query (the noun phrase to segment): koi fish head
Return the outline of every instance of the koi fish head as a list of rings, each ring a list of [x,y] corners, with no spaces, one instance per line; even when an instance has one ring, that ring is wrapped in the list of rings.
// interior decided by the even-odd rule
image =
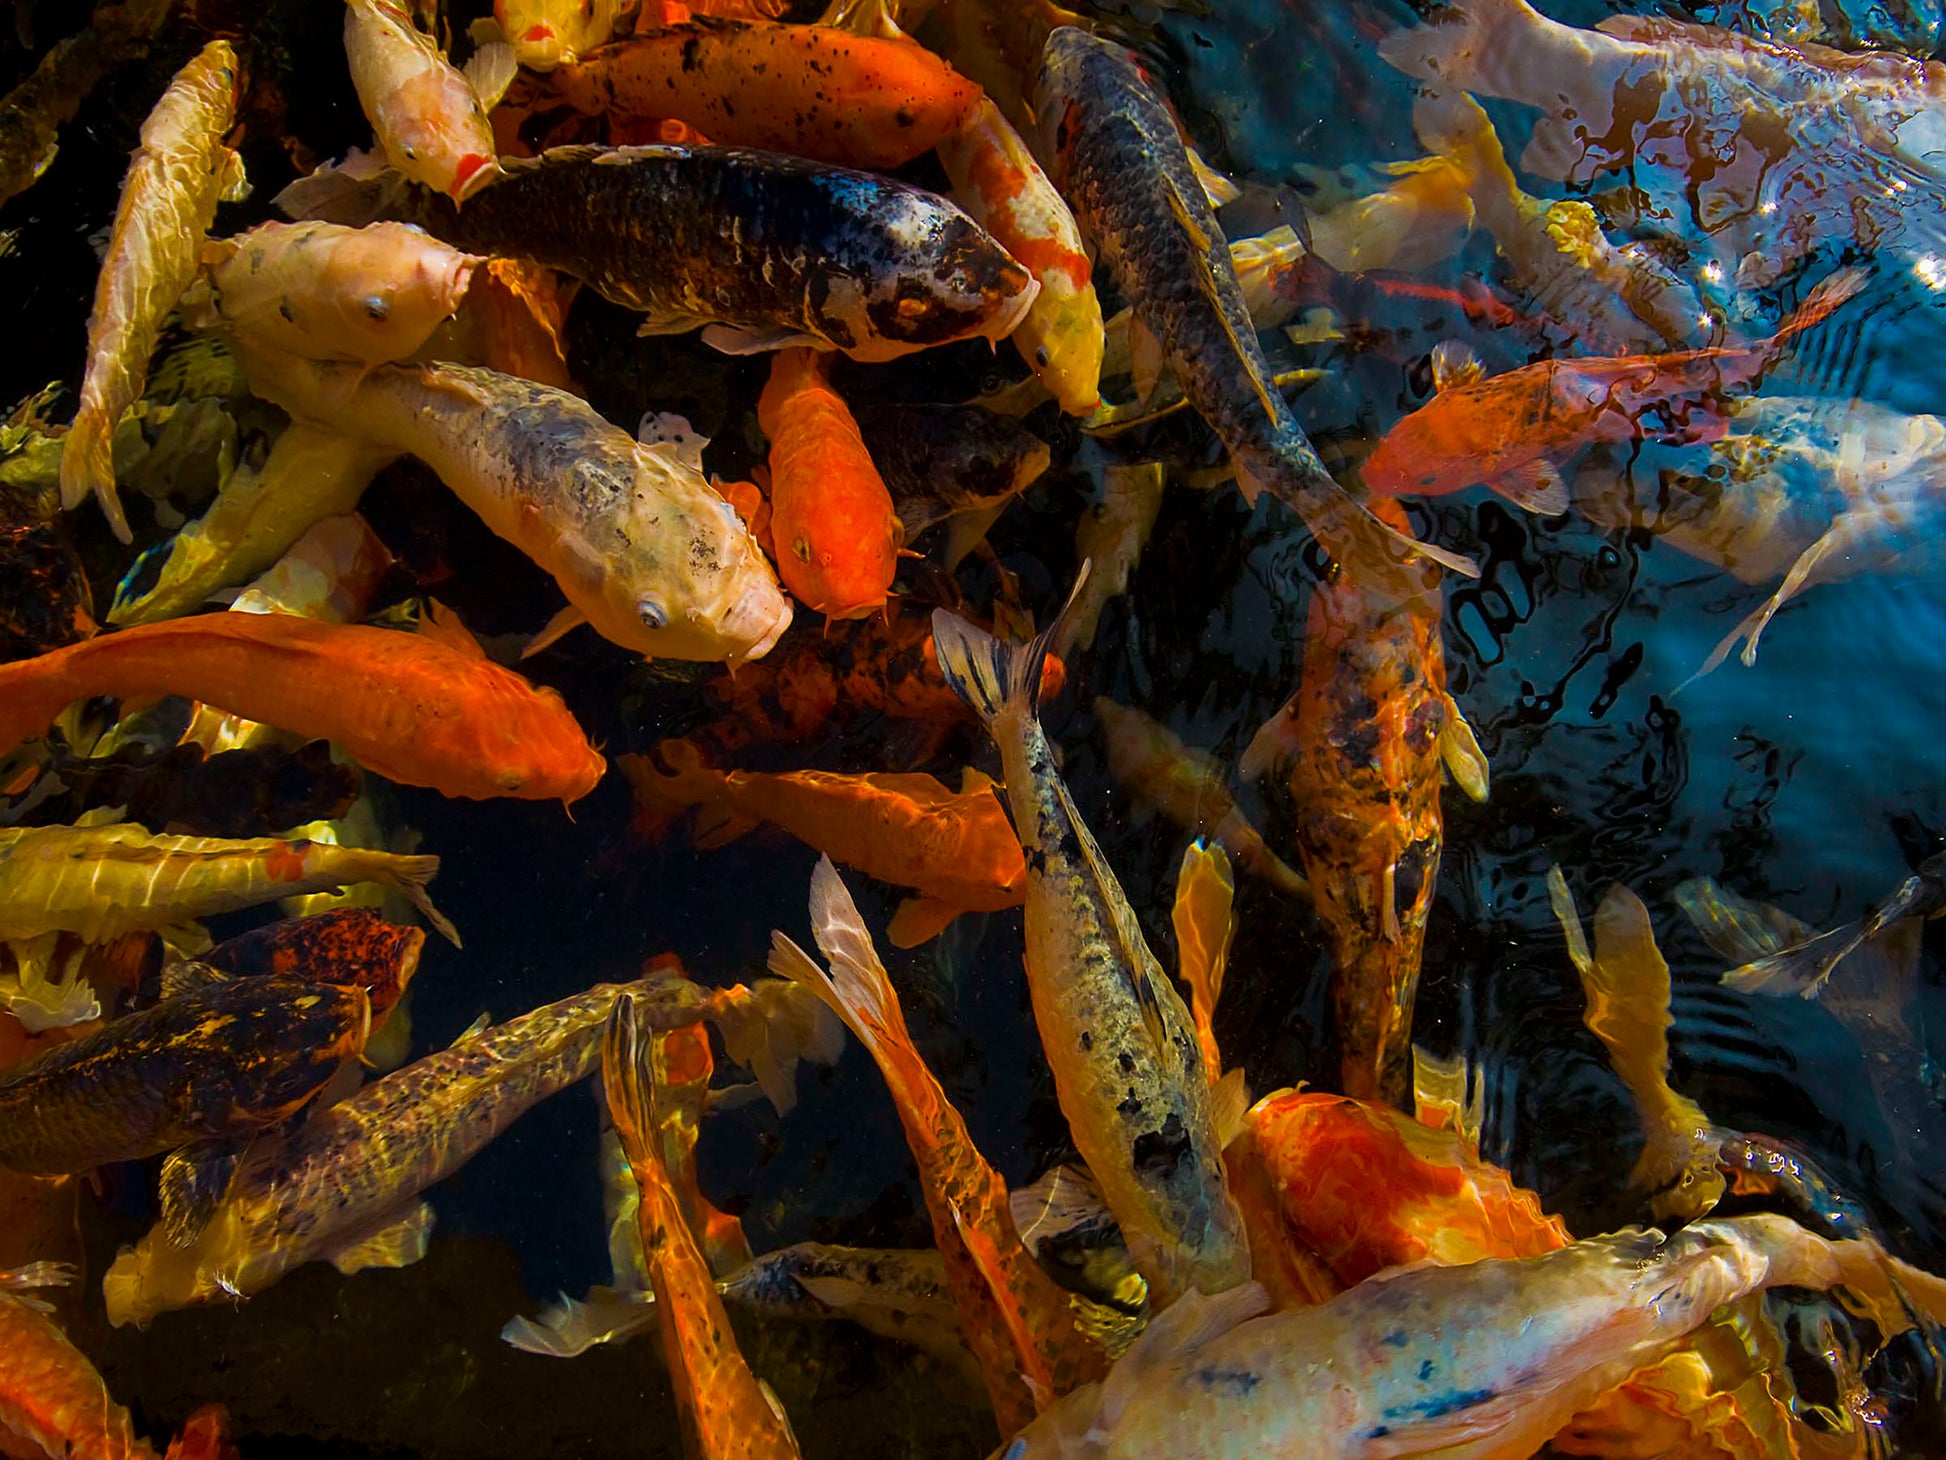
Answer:
[[[391,167],[408,178],[461,202],[499,176],[496,149],[490,124],[478,98],[458,72],[448,67],[426,69],[395,89],[373,108],[375,127]]]
[[[567,806],[587,795],[603,777],[607,764],[555,691],[547,687],[530,689],[510,714],[502,710],[497,728],[500,742],[477,770],[493,789],[473,794],[479,797],[504,796],[533,800],[560,800]]]
[[[493,12],[520,65],[537,72],[547,72],[608,41],[616,7],[612,0],[496,0]]]
[[[968,338],[1004,339],[1019,324],[1039,291],[1039,282],[979,225],[950,202],[915,189],[874,184],[867,194],[850,175],[836,175],[825,186],[849,190],[841,200],[848,209],[861,212],[880,241],[883,266],[869,279],[823,274],[811,283],[808,311],[816,331],[857,360],[889,360],[924,348]]]

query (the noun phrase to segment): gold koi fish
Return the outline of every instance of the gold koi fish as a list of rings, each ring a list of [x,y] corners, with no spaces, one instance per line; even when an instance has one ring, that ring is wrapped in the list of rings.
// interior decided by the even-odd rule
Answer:
[[[140,143],[125,177],[116,218],[101,268],[88,327],[88,363],[77,412],[61,457],[61,501],[70,510],[92,491],[116,536],[126,544],[133,540],[116,487],[110,443],[124,412],[141,398],[148,365],[165,318],[194,277],[199,253],[219,201],[240,197],[245,187],[240,157],[224,140],[233,125],[238,66],[229,43],[215,40],[181,70],[143,124]]]
[[[433,39],[418,29],[409,13],[391,0],[347,0],[344,34],[346,56],[354,88],[390,165],[400,173],[461,203],[499,175],[492,129],[480,100],[469,81],[448,62]]]

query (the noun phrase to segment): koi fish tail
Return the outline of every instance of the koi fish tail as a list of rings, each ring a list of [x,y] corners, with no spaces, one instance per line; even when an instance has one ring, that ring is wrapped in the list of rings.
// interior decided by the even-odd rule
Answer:
[[[768,968],[814,993],[866,1046],[880,1066],[923,1074],[922,1085],[935,1083],[913,1047],[896,994],[852,898],[828,856],[822,856],[811,878],[810,908],[814,937],[830,964],[829,974],[783,933],[774,933]],[[893,1083],[894,1095],[904,1104],[902,1085],[911,1086],[910,1080]]]
[[[433,905],[426,886],[439,870],[440,859],[434,854],[390,858],[375,874],[375,878],[399,892],[430,925],[457,948],[462,946],[456,927]]]
[[[1050,627],[1025,644],[1007,643],[945,609],[935,609],[932,620],[934,647],[942,673],[948,684],[989,728],[1005,716],[1030,717],[1037,712],[1043,665],[1067,615],[1089,575],[1091,565],[1085,562],[1067,604]]]
[[[1178,947],[1178,977],[1190,987],[1192,1016],[1207,1078],[1214,1087],[1223,1073],[1220,1052],[1212,1024],[1236,927],[1234,908],[1235,885],[1227,855],[1220,845],[1210,845],[1198,840],[1185,850],[1178,877],[1172,920]]]
[[[90,494],[96,497],[115,536],[124,544],[132,543],[132,535],[119,499],[112,459],[112,439],[114,424],[100,404],[85,397],[65,440],[59,474],[62,509],[73,510]]]
[[[1814,287],[1762,349],[1766,365],[1776,357],[1784,343],[1792,337],[1820,323],[1862,290],[1870,275],[1864,267],[1852,267],[1831,275]]]
[[[650,1066],[651,1040],[636,1009],[636,996],[632,992],[619,997],[604,1028],[602,1047],[602,1081],[610,1115],[630,1166],[640,1172],[659,1160],[653,1148],[653,1073]]]
[[[1354,499],[1325,472],[1300,435],[1281,451],[1254,451],[1234,456],[1240,488],[1251,503],[1266,489],[1297,513],[1330,557],[1344,568],[1357,582],[1378,592],[1388,589],[1402,601],[1431,591],[1424,565],[1428,561],[1472,579],[1481,575],[1474,560],[1416,539],[1410,532],[1382,520]]]

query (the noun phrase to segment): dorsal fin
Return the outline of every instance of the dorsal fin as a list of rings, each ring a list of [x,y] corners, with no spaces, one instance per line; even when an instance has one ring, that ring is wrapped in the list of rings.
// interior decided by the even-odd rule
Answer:
[[[419,632],[446,647],[465,656],[484,660],[486,656],[477,639],[455,612],[437,600],[428,598],[425,611],[419,618]]]

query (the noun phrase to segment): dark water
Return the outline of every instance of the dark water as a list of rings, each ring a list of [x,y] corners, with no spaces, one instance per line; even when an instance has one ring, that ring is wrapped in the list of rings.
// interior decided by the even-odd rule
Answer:
[[[1632,1105],[1582,1021],[1583,996],[1547,904],[1543,874],[1559,862],[1586,911],[1617,880],[1645,898],[1675,978],[1674,1083],[1722,1124],[1795,1141],[1870,1211],[1901,1255],[1936,1269],[1946,1262],[1937,1171],[1946,1129],[1926,1044],[1893,1052],[1920,1098],[1889,1121],[1856,1036],[1820,1004],[1733,995],[1669,895],[1682,879],[1707,875],[1822,927],[1857,916],[1942,844],[1946,645],[1936,577],[1890,571],[1818,588],[1779,616],[1753,670],[1733,662],[1677,692],[1713,646],[1764,595],[1640,531],[1525,516],[1477,489],[1412,509],[1415,529],[1482,562],[1478,584],[1449,583],[1445,641],[1452,686],[1493,766],[1492,800],[1478,807],[1447,791],[1445,850],[1415,1024],[1421,1043],[1478,1061],[1489,1083],[1484,1149],[1583,1234],[1641,1218],[1623,1189],[1638,1146]],[[351,1278],[308,1267],[244,1306],[162,1316],[147,1332],[106,1331],[95,1299],[75,1331],[146,1432],[163,1433],[199,1402],[223,1401],[252,1455],[499,1457],[679,1454],[668,1388],[652,1339],[562,1362],[515,1353],[496,1337],[506,1319],[607,1278],[592,1099],[577,1089],[532,1112],[431,1197],[440,1225],[425,1263]],[[698,979],[723,984],[759,973],[773,926],[803,939],[810,850],[763,832],[709,854],[631,836],[625,784],[613,775],[574,811],[395,790],[391,812],[444,859],[435,894],[468,946],[429,945],[414,997],[415,1053],[440,1047],[483,1010],[504,1018],[678,950]],[[1088,705],[1098,693],[1141,707],[1228,762],[1295,686],[1316,556],[1283,508],[1173,486],[1130,586],[1046,719],[1073,790],[1167,966],[1169,901],[1184,835],[1135,811],[1113,779]],[[1236,3],[1112,18],[1155,58],[1209,160],[1251,183],[1304,185],[1302,169],[1414,158],[1409,83],[1377,60],[1374,37],[1412,18],[1402,5]],[[783,1120],[761,1104],[712,1116],[699,1150],[705,1191],[742,1219],[756,1251],[803,1239],[917,1247],[930,1233],[893,1109],[870,1059],[853,1047],[836,1069],[806,1074],[801,1105]],[[967,919],[935,945],[887,958],[922,1051],[1010,1184],[1072,1154],[1026,1007],[1019,912]],[[20,237],[0,266],[0,400],[78,376],[94,255],[140,115],[197,39],[190,25],[148,63],[117,74],[68,130],[50,175],[0,216]],[[744,1324],[744,1350],[781,1393],[808,1455],[978,1455],[993,1441],[981,1398],[911,1355],[840,1328]],[[1241,875],[1239,938],[1217,1032],[1256,1090],[1334,1079],[1326,1020],[1327,943],[1309,911]],[[754,457],[749,412],[764,369],[681,342],[636,342],[628,318],[584,296],[571,321],[572,363],[599,408],[631,428],[645,409],[678,410],[718,440],[711,465],[731,477]],[[1340,460],[1424,399],[1430,346],[1461,335],[1499,368],[1527,359],[1527,345],[1485,337],[1455,307],[1372,297],[1360,340],[1299,351],[1332,374],[1295,401],[1328,460]],[[1868,291],[1770,378],[1769,392],[1863,397],[1907,413],[1946,413],[1938,303],[1894,261],[1880,261]],[[339,6],[311,0],[252,22],[257,82],[244,152],[259,193],[217,227],[254,223],[292,167],[270,130],[272,98],[288,102],[280,126],[326,157],[366,138],[339,56]],[[410,565],[428,540],[460,571],[432,587],[484,635],[533,631],[554,608],[553,587],[410,464],[391,469],[366,498],[370,520]],[[529,663],[612,754],[688,729],[702,714],[701,670],[645,665],[584,632]],[[1075,570],[1071,530],[1089,489],[1072,428],[1045,418],[1057,466],[992,534],[1027,603],[1045,615]],[[848,391],[962,399],[1015,367],[971,348],[844,377]],[[909,768],[909,737],[888,723],[753,758],[764,767]],[[82,1204],[97,1257],[142,1230],[150,1182],[129,1171]],[[1930,1371],[1916,1349],[1876,1375],[1895,1404],[1907,1453],[1931,1453]],[[89,510],[74,522],[103,601],[128,562]],[[1241,795],[1272,844],[1294,859],[1289,798],[1273,783]],[[1496,274],[1493,242],[1480,232],[1429,280]],[[924,768],[996,767],[978,730],[964,730]],[[1200,466],[1207,438],[1179,423],[1114,449],[1157,444]],[[1939,1025],[1939,942],[1927,937],[1921,1015]],[[1555,3],[1555,19],[1592,26],[1608,9]],[[1523,109],[1491,105],[1514,157]],[[996,586],[976,564],[960,580],[976,604]],[[852,876],[870,917],[892,901]]]

